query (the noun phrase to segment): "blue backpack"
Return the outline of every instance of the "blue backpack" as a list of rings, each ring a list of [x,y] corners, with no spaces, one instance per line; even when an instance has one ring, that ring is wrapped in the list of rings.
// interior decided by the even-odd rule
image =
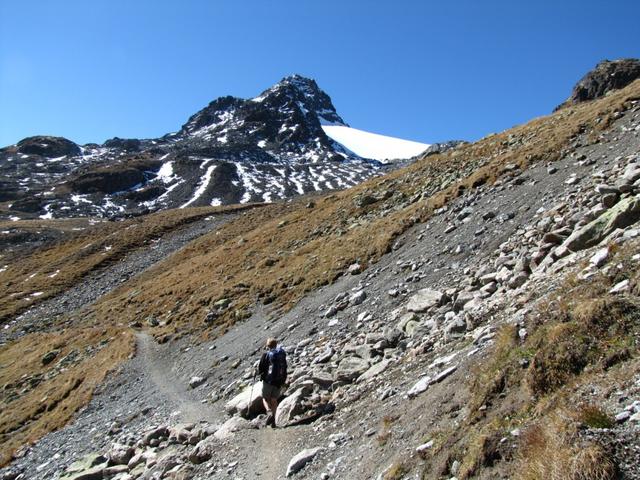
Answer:
[[[265,379],[267,383],[278,387],[285,384],[287,376],[287,369],[286,352],[280,347],[275,348],[277,349],[270,350],[267,354],[268,367]]]

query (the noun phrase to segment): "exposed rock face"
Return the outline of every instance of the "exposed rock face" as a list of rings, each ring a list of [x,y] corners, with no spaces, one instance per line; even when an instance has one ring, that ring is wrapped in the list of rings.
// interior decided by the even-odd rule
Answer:
[[[610,91],[623,88],[638,78],[640,78],[640,60],[636,59],[620,59],[612,61],[606,60],[599,63],[593,70],[588,73],[576,84],[570,97],[567,101],[560,105],[557,109],[573,104],[596,99],[601,97]]]
[[[17,152],[26,155],[37,155],[50,158],[68,155],[80,155],[81,151],[78,145],[71,141],[63,137],[41,136],[35,136],[22,139],[17,145]]]

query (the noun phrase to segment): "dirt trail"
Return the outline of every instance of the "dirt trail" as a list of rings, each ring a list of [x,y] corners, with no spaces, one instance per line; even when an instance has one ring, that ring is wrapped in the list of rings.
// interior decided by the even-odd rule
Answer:
[[[171,371],[171,359],[159,347],[151,335],[144,333],[136,333],[137,347],[137,354],[141,359],[151,382],[164,397],[158,401],[169,403],[177,410],[181,412],[181,417],[185,422],[194,423],[203,421],[214,422],[216,415],[208,405],[191,399],[182,383]]]

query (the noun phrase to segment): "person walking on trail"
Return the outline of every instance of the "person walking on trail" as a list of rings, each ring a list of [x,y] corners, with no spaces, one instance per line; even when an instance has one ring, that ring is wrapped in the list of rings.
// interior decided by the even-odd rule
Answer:
[[[261,358],[258,367],[258,372],[262,381],[262,396],[264,405],[268,415],[266,424],[275,427],[275,416],[279,398],[282,392],[282,388],[286,382],[287,374],[287,368],[286,353],[282,347],[278,346],[276,338],[268,338],[266,344],[266,349]]]

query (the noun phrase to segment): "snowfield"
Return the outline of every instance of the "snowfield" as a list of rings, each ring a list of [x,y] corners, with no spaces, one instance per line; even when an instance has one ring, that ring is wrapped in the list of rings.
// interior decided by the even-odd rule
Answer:
[[[405,159],[413,157],[421,153],[431,145],[372,133],[357,129],[345,126],[333,125],[322,125],[322,128],[329,137],[360,157],[378,160],[384,162],[396,159]]]

